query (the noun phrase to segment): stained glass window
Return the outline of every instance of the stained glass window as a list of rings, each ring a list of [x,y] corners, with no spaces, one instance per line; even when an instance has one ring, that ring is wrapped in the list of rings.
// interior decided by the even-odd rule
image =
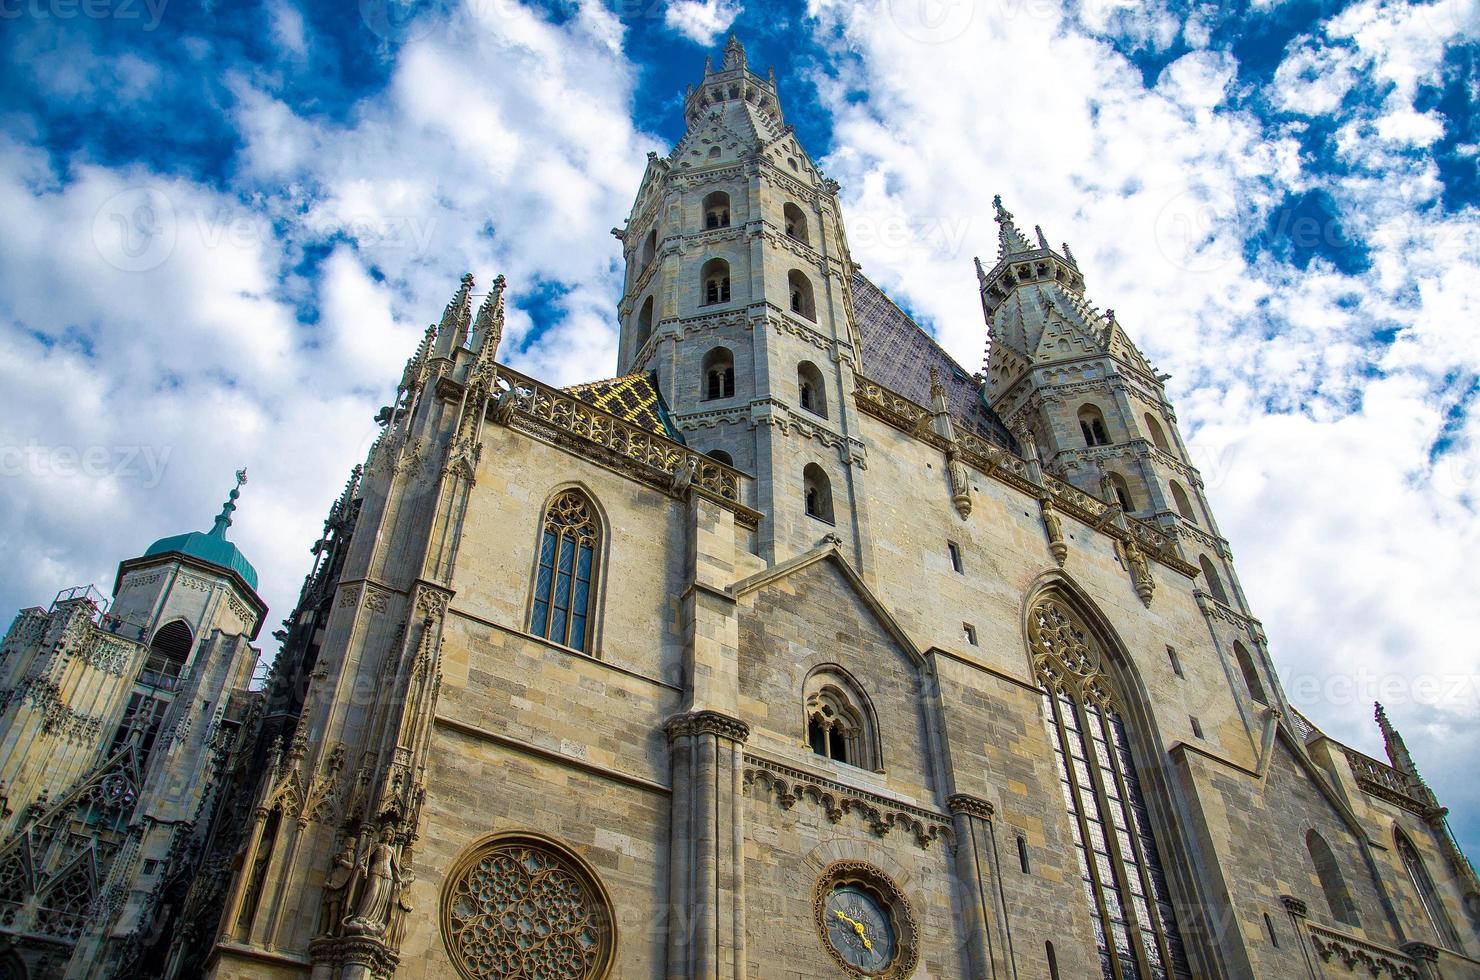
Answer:
[[[588,651],[591,631],[591,609],[596,575],[595,556],[599,540],[599,532],[592,504],[582,492],[572,489],[559,494],[546,511],[536,575],[530,630],[534,634],[583,652]]]
[[[1101,647],[1070,609],[1054,598],[1044,598],[1035,605],[1030,618],[1030,637],[1038,679],[1043,687],[1043,717],[1054,753],[1061,793],[1069,815],[1082,891],[1091,914],[1103,980],[1164,980],[1191,977],[1132,756],[1126,725],[1103,671]]]

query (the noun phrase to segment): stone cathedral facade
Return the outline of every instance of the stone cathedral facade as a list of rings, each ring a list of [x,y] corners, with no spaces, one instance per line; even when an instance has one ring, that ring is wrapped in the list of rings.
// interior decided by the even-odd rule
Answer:
[[[984,375],[964,370],[863,275],[851,258],[837,193],[785,124],[775,79],[753,73],[735,39],[684,101],[687,132],[667,157],[652,155],[620,240],[626,268],[616,377],[562,390],[499,363],[506,285],[498,278],[481,298],[470,275],[408,362],[374,448],[333,506],[265,688],[253,694],[238,673],[262,610],[227,565],[164,549],[156,568],[197,574],[257,616],[187,641],[179,690],[213,708],[164,716],[183,758],[211,776],[178,813],[189,846],[152,844],[153,810],[67,827],[83,851],[118,837],[76,900],[67,864],[35,857],[59,833],[56,799],[143,748],[136,736],[70,752],[56,773],[19,762],[43,712],[20,678],[64,679],[58,638],[86,611],[22,612],[3,650],[6,732],[7,841],[0,852],[0,976],[92,974],[367,980],[371,978],[993,978],[1459,978],[1480,976],[1480,884],[1397,733],[1379,709],[1387,762],[1336,743],[1288,705],[1158,375],[1113,314],[1094,308],[1071,250],[1025,235],[999,202],[996,260],[976,264],[990,350]],[[161,585],[154,566],[125,563],[114,609]],[[119,677],[134,677],[165,620],[144,615]],[[174,889],[161,892],[140,869],[145,854]]]

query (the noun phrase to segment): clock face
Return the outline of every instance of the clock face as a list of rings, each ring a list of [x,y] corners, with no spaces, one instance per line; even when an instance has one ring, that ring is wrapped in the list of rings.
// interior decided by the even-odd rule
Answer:
[[[828,942],[848,965],[866,974],[880,973],[889,967],[896,957],[897,941],[887,908],[870,892],[854,884],[848,883],[836,886],[826,896],[823,911]]]

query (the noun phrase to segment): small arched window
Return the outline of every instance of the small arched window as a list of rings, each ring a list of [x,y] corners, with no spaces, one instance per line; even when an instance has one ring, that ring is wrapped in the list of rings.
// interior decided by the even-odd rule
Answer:
[[[1234,646],[1234,654],[1248,692],[1252,699],[1262,704],[1268,704],[1263,685],[1251,655],[1241,642],[1235,641]]]
[[[708,305],[729,302],[731,296],[729,264],[723,259],[715,258],[705,263],[701,271],[701,287],[702,305]]]
[[[1078,419],[1086,446],[1093,447],[1109,445],[1110,441],[1102,412],[1098,407],[1092,404],[1086,404],[1078,410]]]
[[[640,310],[637,320],[634,351],[641,350],[651,336],[653,323],[654,298],[650,296],[645,299]]]
[[[1124,512],[1131,513],[1135,512],[1134,502],[1127,484],[1123,477],[1116,473],[1109,473],[1108,479],[1112,493],[1116,502]]]
[[[1159,423],[1150,413],[1146,413],[1144,419],[1150,439],[1157,448],[1166,451],[1171,451],[1163,429]]]
[[[730,223],[730,198],[727,192],[716,191],[707,195],[703,201],[704,225],[705,229],[714,229],[728,227]],[[717,146],[714,151],[717,156],[718,150]]]
[[[183,619],[175,619],[164,625],[155,633],[150,645],[151,663],[149,668],[176,676],[183,667],[193,647],[193,636],[190,628]]]
[[[704,454],[712,459],[727,466],[734,467],[734,460],[730,453],[722,450],[711,450]]]
[[[807,516],[832,524],[834,520],[832,496],[829,478],[820,466],[814,463],[809,463],[804,467],[803,474],[804,505]]]
[[[802,271],[793,269],[788,274],[788,283],[791,311],[809,320],[816,321],[816,312],[813,288],[810,280]]]
[[[1228,597],[1217,571],[1210,560],[1205,554],[1199,557],[1199,564],[1208,590],[1212,597],[1222,603],[1228,604]]]
[[[641,267],[644,271],[651,265],[655,258],[656,254],[657,235],[655,227],[648,234],[644,242],[641,255]]]
[[[721,155],[721,149],[717,146],[712,146],[707,154],[710,159],[718,159]]]
[[[703,400],[710,400],[733,397],[735,389],[734,378],[734,363],[732,354],[727,348],[717,347],[707,353],[703,362],[704,376]]]
[[[1177,481],[1170,481],[1170,488],[1174,504],[1180,516],[1187,520],[1195,523],[1195,517],[1190,500],[1184,488]]]
[[[1342,875],[1337,860],[1324,838],[1312,828],[1306,835],[1307,849],[1313,862],[1319,883],[1333,917],[1343,924],[1354,927],[1361,927],[1356,907]]]
[[[1442,900],[1418,851],[1405,833],[1395,826],[1394,831],[1397,851],[1418,894],[1421,903],[1442,946],[1455,951],[1462,951],[1460,939],[1443,905]]]
[[[859,686],[840,668],[825,667],[817,670],[808,678],[804,689],[808,744],[815,754],[861,768],[876,771],[882,771],[878,733],[871,706]]]
[[[798,366],[798,382],[799,402],[802,409],[824,418],[828,417],[825,393],[825,384],[820,370],[811,361],[803,361]]]
[[[804,213],[795,203],[787,202],[783,208],[785,234],[792,239],[805,243],[809,242],[808,226]]]
[[[530,633],[586,653],[590,645],[600,532],[594,504],[581,490],[569,489],[558,494],[546,509],[541,538],[531,614]]]

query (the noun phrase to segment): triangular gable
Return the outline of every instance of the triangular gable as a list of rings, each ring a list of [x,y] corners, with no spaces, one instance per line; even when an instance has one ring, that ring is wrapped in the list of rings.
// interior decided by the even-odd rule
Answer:
[[[121,809],[126,808],[131,810],[141,789],[143,776],[139,763],[137,745],[130,740],[115,754],[80,780],[57,800],[49,802],[45,810],[32,822],[25,824],[0,847],[0,859],[26,840],[32,828],[48,825],[62,815],[68,814],[80,802],[84,794],[96,794],[100,801],[114,803]],[[122,778],[105,786],[114,777]]]
[[[837,541],[828,541],[816,548],[732,584],[727,591],[737,599],[803,571],[821,562],[830,561],[835,565],[884,630],[917,665],[926,665],[924,655],[880,598],[867,584],[842,553]]]

